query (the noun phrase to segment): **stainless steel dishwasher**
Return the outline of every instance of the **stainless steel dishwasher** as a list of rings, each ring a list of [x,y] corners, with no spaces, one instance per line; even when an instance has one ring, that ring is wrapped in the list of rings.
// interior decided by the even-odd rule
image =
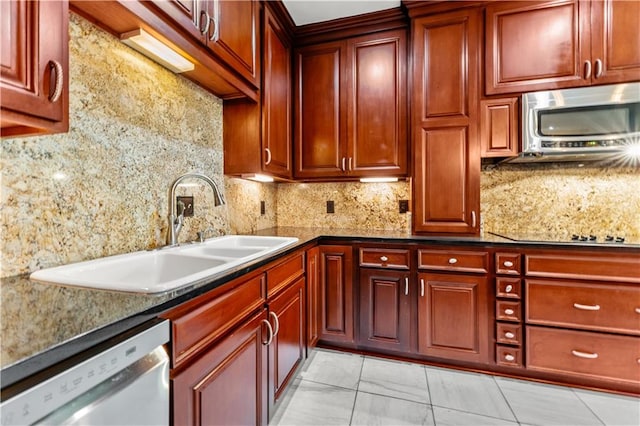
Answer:
[[[169,340],[169,321],[162,321],[116,344],[11,398],[0,404],[1,425],[59,424],[72,425],[169,425],[169,358],[163,345]]]

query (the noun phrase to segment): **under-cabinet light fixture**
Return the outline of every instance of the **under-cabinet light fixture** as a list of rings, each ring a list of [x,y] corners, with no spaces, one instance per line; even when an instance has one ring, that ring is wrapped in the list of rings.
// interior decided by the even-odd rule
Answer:
[[[360,182],[367,183],[385,183],[398,182],[399,179],[396,177],[371,177],[369,178],[362,178],[361,177]]]
[[[180,73],[193,70],[195,68],[194,64],[182,56],[171,48],[142,29],[138,29],[121,34],[120,40],[125,44],[175,73]]]
[[[261,174],[251,174],[249,175],[243,175],[240,177],[247,179],[259,182],[274,182],[274,178],[270,176]]]

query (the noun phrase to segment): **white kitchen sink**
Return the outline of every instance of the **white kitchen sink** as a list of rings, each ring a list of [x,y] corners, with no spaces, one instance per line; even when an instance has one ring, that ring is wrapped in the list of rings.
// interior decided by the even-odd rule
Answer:
[[[246,236],[225,236],[208,240],[204,242],[151,251],[142,251],[40,270],[32,273],[30,278],[36,281],[73,286],[140,293],[162,293],[184,287],[262,256],[272,253],[296,242],[298,238]]]

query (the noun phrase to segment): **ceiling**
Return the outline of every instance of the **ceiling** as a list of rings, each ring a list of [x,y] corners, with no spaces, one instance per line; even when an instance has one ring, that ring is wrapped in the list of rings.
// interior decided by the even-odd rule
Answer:
[[[297,26],[320,22],[388,9],[400,6],[400,0],[345,0],[341,1],[327,0],[283,0],[283,2]]]

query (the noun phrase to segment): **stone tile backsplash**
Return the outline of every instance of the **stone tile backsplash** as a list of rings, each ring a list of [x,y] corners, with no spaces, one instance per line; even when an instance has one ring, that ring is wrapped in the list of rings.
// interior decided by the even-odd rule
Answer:
[[[160,246],[166,240],[169,187],[175,178],[189,171],[200,171],[212,177],[224,191],[229,204],[214,208],[211,190],[195,180],[180,188],[180,193],[194,195],[195,217],[187,220],[179,240],[195,239],[197,231],[211,227],[219,233],[246,233],[277,226],[339,228],[410,231],[412,214],[398,214],[398,200],[411,198],[411,183],[297,183],[263,184],[223,176],[222,101],[186,79],[172,73],[125,46],[115,38],[75,15],[70,13],[70,132],[58,135],[5,139],[0,143],[1,200],[0,223],[0,277],[8,277],[42,268]],[[481,180],[481,210],[483,231],[503,232],[615,233],[640,236],[640,169],[567,165],[484,167]],[[334,200],[335,213],[327,215],[325,203]],[[260,201],[265,201],[265,215],[260,214]]]

